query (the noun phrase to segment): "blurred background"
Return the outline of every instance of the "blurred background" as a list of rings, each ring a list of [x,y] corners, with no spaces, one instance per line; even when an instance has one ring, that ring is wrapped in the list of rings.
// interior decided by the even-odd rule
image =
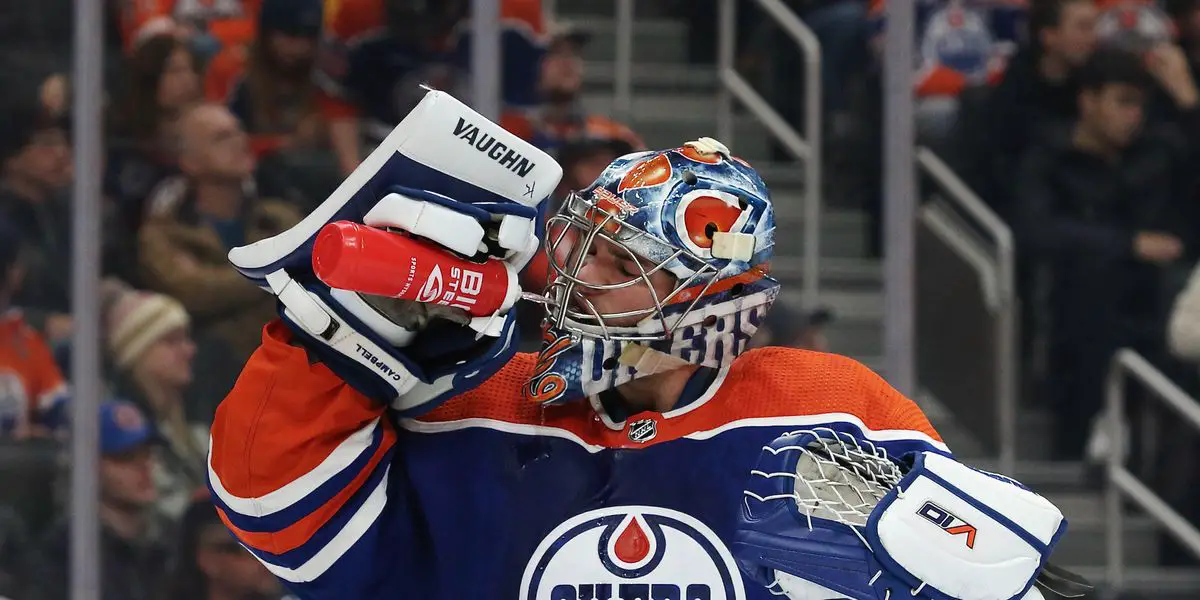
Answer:
[[[422,96],[421,84],[449,91],[473,105],[495,107],[502,125],[555,155],[566,172],[556,196],[587,185],[611,159],[637,149],[673,147],[701,136],[715,136],[758,169],[772,189],[780,232],[773,269],[785,291],[754,343],[828,350],[863,360],[917,400],[962,460],[1011,474],[1063,506],[1072,527],[1055,560],[1087,575],[1111,598],[1200,598],[1200,363],[1200,90],[1200,0],[914,0],[897,28],[882,0],[495,0],[486,21],[474,24],[469,0],[101,0],[102,63],[100,207],[102,283],[95,298],[72,298],[75,132],[72,0],[8,1],[0,12],[0,598],[65,600],[69,591],[71,363],[80,302],[99,311],[103,369],[96,458],[99,504],[101,599],[282,599],[284,591],[223,529],[204,490],[209,419],[274,312],[272,299],[232,270],[225,252],[289,227],[320,202]],[[473,98],[488,86],[472,76],[472,39],[480,32],[500,48],[494,98]],[[911,63],[896,65],[896,34],[910,37]],[[535,262],[522,277],[535,291],[546,267]]]

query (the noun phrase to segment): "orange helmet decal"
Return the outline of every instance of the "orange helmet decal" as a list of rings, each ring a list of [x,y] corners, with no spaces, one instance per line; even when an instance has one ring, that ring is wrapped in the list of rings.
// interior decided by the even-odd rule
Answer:
[[[627,190],[652,187],[663,184],[671,178],[672,168],[668,157],[664,154],[658,154],[653,157],[643,161],[631,169],[620,181],[617,192],[621,193]]]

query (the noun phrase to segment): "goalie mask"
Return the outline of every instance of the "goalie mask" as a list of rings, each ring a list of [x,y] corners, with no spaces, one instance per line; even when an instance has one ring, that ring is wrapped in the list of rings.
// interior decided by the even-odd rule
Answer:
[[[532,400],[549,404],[565,402],[610,389],[637,378],[691,364],[717,368],[727,366],[747,345],[778,292],[778,282],[767,274],[774,240],[774,218],[767,188],[755,170],[714,139],[705,138],[671,150],[630,154],[614,161],[589,188],[571,194],[547,223],[544,246],[549,265],[544,341],[535,372],[524,393]],[[593,277],[596,260],[619,265],[615,276]]]

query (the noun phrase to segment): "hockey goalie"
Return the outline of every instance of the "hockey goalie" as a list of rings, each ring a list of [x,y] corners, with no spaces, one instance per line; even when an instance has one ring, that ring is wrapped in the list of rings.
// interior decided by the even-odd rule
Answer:
[[[776,233],[768,189],[753,168],[712,138],[619,158],[589,187],[574,193],[547,216],[546,201],[563,173],[552,159],[441,92],[431,91],[328,200],[292,230],[229,253],[235,267],[279,299],[280,318],[265,328],[261,345],[215,416],[209,460],[209,483],[222,520],[237,538],[301,599],[715,600],[789,598],[1021,600],[1074,581],[1045,562],[1067,525],[1054,505],[1014,481],[959,464],[917,407],[864,367],[845,357],[781,348],[743,351],[779,290],[768,269]],[[545,304],[544,346],[538,355],[515,353],[515,303],[524,300]],[[545,293],[522,293],[516,276],[537,252],[544,252],[549,273]]]

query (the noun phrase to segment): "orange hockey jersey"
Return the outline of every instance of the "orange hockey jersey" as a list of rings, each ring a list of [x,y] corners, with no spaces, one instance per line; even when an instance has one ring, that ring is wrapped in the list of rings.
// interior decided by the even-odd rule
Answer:
[[[418,419],[393,420],[383,408],[355,391],[295,344],[283,323],[267,326],[263,343],[216,414],[209,468],[210,486],[223,521],[252,552],[300,598],[648,598],[765,600],[776,596],[741,575],[728,549],[752,466],[767,445],[785,433],[824,426],[874,441],[895,457],[922,450],[949,453],[918,408],[859,363],[840,356],[779,348],[749,351],[729,367],[687,384],[686,402],[667,413],[640,413],[620,419],[598,399],[547,408],[524,399],[520,391],[534,370],[534,355],[519,354],[486,383]]]
[[[38,332],[28,325],[17,310],[0,315],[0,434],[7,436],[28,434],[32,425],[47,425],[45,416],[58,411],[65,400],[67,390],[63,377],[46,342]]]

